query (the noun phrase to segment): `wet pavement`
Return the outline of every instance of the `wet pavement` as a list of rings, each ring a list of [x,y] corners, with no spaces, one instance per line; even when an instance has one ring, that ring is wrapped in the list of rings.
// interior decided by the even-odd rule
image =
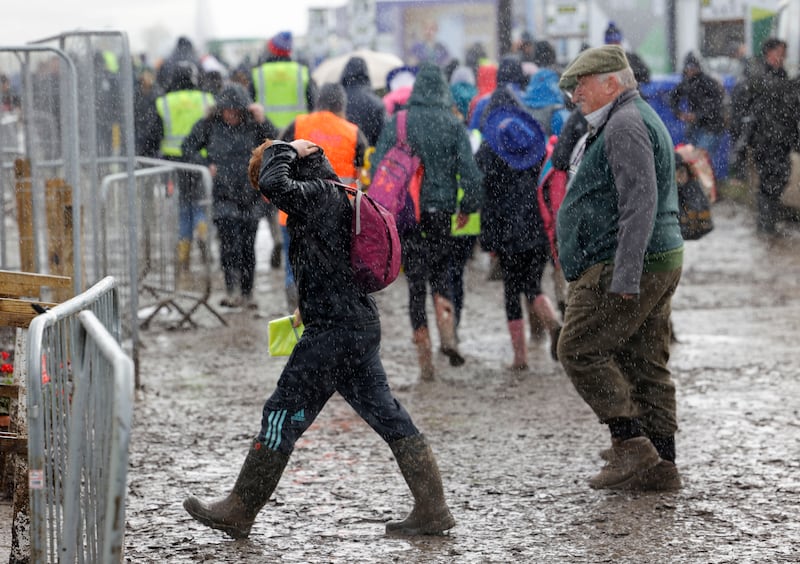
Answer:
[[[276,383],[284,360],[267,356],[267,320],[285,315],[281,273],[258,267],[259,313],[236,311],[225,314],[229,327],[201,317],[198,331],[169,331],[157,323],[142,335],[141,378],[146,388],[138,393],[130,458],[125,560],[132,563],[153,562],[481,562],[800,562],[800,276],[800,229],[790,227],[785,238],[770,240],[756,236],[751,211],[724,201],[714,206],[715,230],[704,239],[687,243],[683,280],[674,300],[673,322],[678,339],[670,363],[677,386],[680,431],[676,438],[684,488],[677,493],[655,494],[591,491],[585,481],[602,466],[597,452],[608,445],[608,435],[573,389],[561,367],[549,358],[547,341],[531,345],[530,372],[519,375],[502,368],[512,358],[502,305],[502,282],[487,282],[488,257],[480,252],[468,267],[468,285],[460,338],[467,365],[452,369],[441,354],[437,358],[438,380],[420,384],[406,308],[406,286],[402,279],[377,296],[382,313],[383,357],[393,390],[434,446],[457,527],[444,537],[403,539],[385,537],[384,522],[406,516],[412,499],[387,446],[336,395],[298,444],[275,494],[259,516],[248,540],[234,541],[193,521],[180,505],[189,493],[208,498],[226,493],[234,481],[251,439],[258,429],[263,402]],[[266,266],[270,242],[259,236],[260,260]]]

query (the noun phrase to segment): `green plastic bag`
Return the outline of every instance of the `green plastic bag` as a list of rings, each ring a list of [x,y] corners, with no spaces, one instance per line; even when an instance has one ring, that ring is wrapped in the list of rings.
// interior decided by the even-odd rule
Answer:
[[[289,356],[302,335],[304,328],[302,324],[298,327],[293,327],[294,316],[291,315],[270,321],[268,325],[269,355],[274,356]]]

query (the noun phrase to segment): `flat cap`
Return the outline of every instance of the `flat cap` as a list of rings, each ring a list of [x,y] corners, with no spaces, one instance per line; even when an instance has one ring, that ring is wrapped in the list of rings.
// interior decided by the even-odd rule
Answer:
[[[578,79],[584,76],[614,72],[630,67],[624,51],[619,45],[606,45],[599,47],[587,49],[578,55],[561,75],[558,86],[563,90],[572,90],[576,87]]]

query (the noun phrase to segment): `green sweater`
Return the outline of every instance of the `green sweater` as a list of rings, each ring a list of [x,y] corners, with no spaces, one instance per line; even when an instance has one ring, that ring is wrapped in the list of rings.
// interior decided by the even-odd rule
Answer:
[[[674,171],[674,148],[668,131],[653,109],[634,91],[622,93],[613,103],[604,122],[589,133],[583,157],[569,184],[565,197],[558,212],[557,233],[559,256],[566,279],[573,282],[589,267],[602,262],[614,263],[614,272],[609,292],[638,294],[642,271],[670,270],[681,266],[683,244],[678,219],[678,202]]]

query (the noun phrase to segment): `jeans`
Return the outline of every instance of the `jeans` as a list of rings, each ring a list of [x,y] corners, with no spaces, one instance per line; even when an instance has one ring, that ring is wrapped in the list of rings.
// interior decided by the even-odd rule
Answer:
[[[380,322],[374,319],[359,327],[321,326],[308,326],[291,355],[279,379],[275,390],[265,403],[262,415],[261,430],[257,439],[271,449],[290,455],[296,442],[313,422],[334,392],[338,392],[376,433],[387,443],[419,434],[408,413],[392,394],[379,354],[381,334]]]
[[[192,241],[195,230],[199,224],[207,221],[207,219],[204,206],[196,202],[187,202],[181,201],[179,204],[179,239]]]

